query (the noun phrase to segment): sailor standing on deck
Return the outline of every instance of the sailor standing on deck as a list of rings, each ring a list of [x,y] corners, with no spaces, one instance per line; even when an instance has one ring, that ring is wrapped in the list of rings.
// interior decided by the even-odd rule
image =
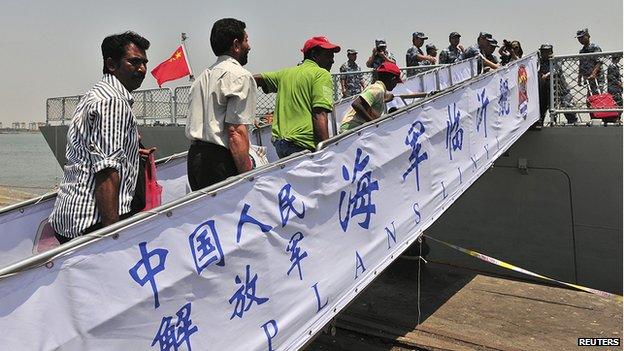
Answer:
[[[283,69],[279,71],[262,73],[253,77],[265,93],[276,92],[277,94],[272,133],[273,144],[279,157],[283,158],[297,152],[305,150],[314,150],[317,144],[329,138],[328,127],[328,113],[332,111],[333,105],[333,88],[332,79],[329,71],[334,61],[334,54],[340,51],[340,46],[333,44],[326,37],[318,36],[306,41],[302,50],[305,60],[299,65]]]
[[[253,124],[257,99],[256,84],[251,73],[242,67],[247,63],[250,48],[244,22],[231,18],[225,18],[215,22],[211,31],[210,41],[213,52],[218,57],[216,62],[199,76],[191,87],[188,118],[185,134],[191,143],[187,157],[187,170],[189,183],[192,190],[197,190],[224,180],[229,177],[251,170],[254,166],[249,154],[248,126]]]
[[[102,42],[101,47],[104,64],[102,80],[86,93],[77,107],[69,127],[66,151],[67,162],[64,168],[64,174],[49,221],[60,243],[64,243],[72,239],[116,222],[131,215],[131,206],[137,180],[139,156],[139,137],[135,118],[132,112],[133,96],[129,93],[140,87],[145,76],[147,63],[146,52],[150,45],[148,40],[132,31],[106,37]]]
[[[449,35],[449,41],[450,45],[446,48],[441,51],[439,57],[439,64],[451,64],[457,62],[459,62],[464,51],[463,47],[460,43],[460,39],[461,35],[457,32],[451,32]]]
[[[348,61],[343,64],[340,68],[340,73],[350,73],[352,74],[348,74],[340,76],[340,81],[342,93],[342,97],[344,98],[358,94],[365,88],[366,84],[361,73],[353,73],[351,72],[361,72],[361,68],[356,61],[358,52],[353,49],[347,49],[347,55]]]
[[[375,47],[372,51],[371,55],[368,59],[366,63],[367,67],[375,69],[379,67],[383,62],[390,61],[396,63],[395,55],[387,50],[387,44],[385,39],[381,38],[375,40]]]
[[[579,71],[577,81],[578,85],[582,85],[589,84],[592,94],[596,94],[600,93],[604,84],[604,77],[602,71],[602,62],[595,56],[593,57],[583,57],[579,59]],[[579,54],[602,52],[602,49],[597,44],[590,42],[590,35],[588,29],[586,28],[577,31],[576,36],[579,43],[583,45],[579,52]]]
[[[406,55],[406,64],[408,67],[412,66],[416,66],[423,65],[424,62],[428,62],[427,64],[436,64],[436,58],[424,53],[421,48],[425,41],[429,38],[422,32],[414,32],[412,36],[412,41],[413,45],[407,50]]]
[[[477,62],[477,69],[478,73],[486,72],[489,69],[496,69],[500,67],[498,59],[493,53],[496,47],[498,47],[498,42],[492,36],[492,34],[484,32],[480,32],[477,41],[477,45],[467,48],[462,55],[462,60],[463,60],[478,56],[482,59]]]

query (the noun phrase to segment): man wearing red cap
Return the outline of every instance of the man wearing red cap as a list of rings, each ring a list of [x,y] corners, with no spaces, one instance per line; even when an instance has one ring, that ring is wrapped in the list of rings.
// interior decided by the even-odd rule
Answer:
[[[343,118],[340,129],[341,133],[357,127],[365,123],[373,120],[379,118],[384,111],[386,106],[386,102],[392,101],[395,95],[388,93],[395,88],[397,84],[402,82],[400,69],[395,63],[388,61],[384,61],[375,71],[376,77],[376,81],[368,86],[353,102],[351,106]],[[413,94],[399,95],[399,97],[408,98],[418,98],[427,96],[427,93],[418,92]]]
[[[340,51],[340,47],[332,43],[325,37],[314,37],[306,41],[302,51],[304,55],[304,61],[300,65],[283,69],[279,71],[262,73],[254,76],[258,85],[262,88],[265,93],[273,92],[277,93],[276,105],[272,130],[273,144],[279,157],[283,158],[293,153],[305,150],[314,150],[317,144],[329,138],[327,116],[333,107],[333,88],[332,79],[329,71],[334,61],[334,54]]]

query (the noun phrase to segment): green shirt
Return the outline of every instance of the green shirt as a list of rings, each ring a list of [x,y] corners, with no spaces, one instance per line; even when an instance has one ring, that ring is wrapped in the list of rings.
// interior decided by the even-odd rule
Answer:
[[[306,59],[301,65],[273,72],[262,73],[262,77],[269,90],[277,92],[276,103],[272,132],[274,138],[288,140],[300,146],[311,150],[315,148],[312,119],[312,108],[317,107],[331,111],[333,107],[333,87],[330,72],[320,67],[313,61]]]

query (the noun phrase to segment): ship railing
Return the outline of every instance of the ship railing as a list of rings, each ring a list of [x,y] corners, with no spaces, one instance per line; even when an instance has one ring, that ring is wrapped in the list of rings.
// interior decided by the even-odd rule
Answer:
[[[170,88],[159,88],[157,89],[151,89],[139,90],[132,92],[134,102],[132,106],[133,112],[137,121],[142,121],[143,124],[167,124],[174,123],[174,117],[172,100],[173,94]]]
[[[134,91],[132,94],[134,101],[132,107],[134,115],[138,122],[145,124],[169,124],[174,122],[173,113],[173,95],[171,89],[167,88],[160,88],[158,89],[147,89]],[[60,97],[48,98],[46,101],[46,124],[52,124],[59,123],[63,125],[72,118],[75,110],[83,96],[68,96],[66,97]]]
[[[174,120],[174,124],[181,125],[185,124],[188,113],[190,98],[190,86],[181,86],[175,88],[173,98]],[[258,87],[257,92],[256,119],[262,122],[267,122],[268,116],[273,114],[274,110],[276,95],[275,93],[265,93]]]
[[[177,87],[173,89],[167,88],[145,89],[132,92],[134,98],[133,111],[137,120],[143,124],[167,124],[182,125],[186,123],[190,91],[190,85]],[[82,97],[78,95],[73,96],[47,98],[46,103],[46,124],[59,124],[63,125],[72,118],[75,110]],[[258,89],[256,116],[260,123],[266,122],[274,112],[276,93],[265,94],[262,90]],[[361,76],[366,86],[373,81],[373,69],[364,71],[332,74],[334,90],[333,96],[335,101],[343,99],[340,81],[356,75]],[[423,72],[442,67],[447,65],[430,65],[405,68],[401,68],[403,79]]]
[[[622,75],[623,71],[622,58],[622,51],[555,56],[550,59],[550,80],[541,84],[550,84],[550,113],[555,122],[558,114],[583,114],[599,112],[622,112]],[[599,94],[610,94],[616,104],[601,104],[597,105],[589,103],[589,96]],[[580,74],[581,65],[585,69],[591,70],[596,65],[600,66],[595,79]]]
[[[46,124],[51,124],[55,122],[59,122],[64,125],[66,120],[70,120],[79,102],[80,102],[81,96],[77,95],[78,96],[56,97],[46,99]]]

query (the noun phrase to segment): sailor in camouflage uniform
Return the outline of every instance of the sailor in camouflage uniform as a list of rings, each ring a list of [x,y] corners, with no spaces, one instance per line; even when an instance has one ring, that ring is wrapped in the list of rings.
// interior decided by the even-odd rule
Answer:
[[[563,72],[559,64],[553,62],[553,72],[551,72],[551,65],[550,60],[553,56],[553,46],[547,43],[541,45],[539,49],[538,89],[539,97],[540,119],[535,125],[542,126],[547,111],[551,108],[550,103],[550,80],[553,79],[555,88],[554,95],[556,100],[561,107],[569,108],[573,108],[572,97],[569,86],[564,77]],[[575,113],[563,113],[568,123],[573,123],[577,122],[577,117]],[[555,122],[555,116],[550,115],[552,121]]]
[[[340,82],[341,83],[342,95],[343,98],[359,94],[366,85],[366,84],[361,73],[357,73],[355,74],[341,75]],[[347,55],[348,61],[343,64],[340,68],[341,73],[357,72],[361,72],[361,67],[356,63],[357,55],[357,51],[353,49],[347,49]]]
[[[396,60],[394,54],[388,51],[386,41],[385,39],[375,39],[375,47],[372,52],[372,54],[367,61],[366,64],[367,67],[375,69],[379,67],[382,63],[386,61],[390,61],[396,64]]]
[[[493,38],[492,34],[484,32],[480,32],[478,37],[476,46],[472,46],[465,50],[460,58],[463,60],[478,56],[482,59],[477,62],[477,70],[479,74],[490,69],[496,69],[500,67],[498,59],[493,53],[495,48],[499,46],[497,40]]]
[[[428,38],[423,32],[414,32],[412,36],[412,41],[413,45],[407,50],[406,55],[406,66],[410,67],[415,66],[423,65],[426,61],[435,63],[435,57],[431,57],[427,55],[423,52],[421,48],[425,42]],[[407,73],[408,77],[414,75],[416,72],[413,70],[408,70]]]
[[[460,61],[464,50],[463,46],[459,44],[461,35],[457,32],[450,32],[449,39],[450,45],[446,48],[440,52],[439,59],[439,64],[451,64]]]
[[[623,91],[622,82],[621,66],[620,62],[622,55],[620,54],[616,54],[611,57],[611,61],[607,68],[607,92],[612,95],[618,107],[622,109],[622,103],[623,99],[622,94]]]
[[[580,85],[590,84],[591,94],[599,94],[604,86],[604,78],[602,70],[602,62],[596,57],[579,58],[579,72],[577,82]],[[597,45],[590,42],[590,35],[587,28],[585,28],[577,31],[576,37],[583,46],[579,51],[579,54],[602,52],[602,49]]]

